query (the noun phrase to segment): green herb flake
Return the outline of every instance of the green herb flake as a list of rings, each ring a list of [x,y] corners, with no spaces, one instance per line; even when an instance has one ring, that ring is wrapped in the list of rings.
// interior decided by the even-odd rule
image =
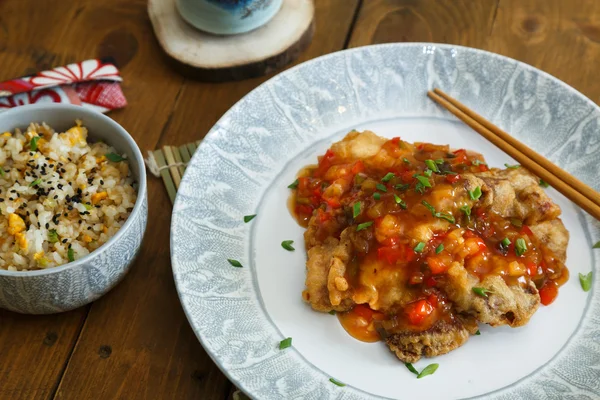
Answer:
[[[442,244],[440,244],[440,245],[436,247],[435,252],[437,254],[441,253],[444,249],[444,245]]]
[[[435,162],[435,163],[440,165],[444,163],[444,160],[442,159],[437,159],[433,161]]]
[[[243,216],[245,217],[243,219],[245,223],[248,223],[249,222],[256,217],[256,214],[252,215]]]
[[[431,177],[431,176],[433,172],[431,169],[428,168],[424,170],[423,174],[427,177]]]
[[[522,221],[513,218],[513,219],[510,220],[511,224],[516,227],[521,228],[523,225]]]
[[[68,248],[67,255],[69,262],[71,262],[75,261],[75,253],[73,249],[72,248]]]
[[[428,160],[425,160],[425,163],[428,168],[434,172],[439,172],[439,169],[435,161],[430,159],[426,159]]]
[[[510,165],[506,163],[504,164],[506,168],[511,169],[516,169],[520,168],[520,164]]]
[[[38,185],[43,181],[41,180],[43,179],[39,178],[35,180],[29,184],[29,187],[33,187]]]
[[[545,181],[541,179],[539,181],[539,185],[543,188],[548,188],[549,186],[549,184]]]
[[[589,272],[589,273],[585,275],[581,273],[579,273],[579,278],[582,289],[586,292],[587,292],[591,289],[592,281],[592,272]]]
[[[471,208],[467,205],[465,205],[460,207],[460,211],[461,211],[470,219],[471,212]]]
[[[297,178],[294,182],[287,186],[290,189],[295,189],[297,188],[299,184],[299,180]]]
[[[483,162],[479,160],[473,160],[472,163],[473,166],[486,165],[487,167],[487,163]]]
[[[477,330],[475,334],[476,335],[481,335],[480,330]]]
[[[232,259],[227,259],[228,263],[234,267],[238,268],[242,268],[243,267],[241,263],[239,261]]]
[[[474,293],[475,293],[480,296],[488,298],[488,293],[493,293],[489,290],[484,288],[478,287],[473,287],[472,289]]]
[[[425,190],[425,188],[420,182],[417,182],[416,186],[415,184],[415,191],[420,194],[424,194]]]
[[[291,347],[292,343],[292,339],[293,338],[289,337],[280,342],[279,345],[279,349],[282,350]]]
[[[340,387],[342,387],[346,386],[345,384],[333,378],[330,378],[329,381],[334,384]]]
[[[355,219],[360,215],[361,209],[361,202],[359,201],[353,204],[353,218]]]
[[[446,220],[449,222],[454,224],[456,222],[454,217],[450,214],[438,212],[437,211],[434,215],[435,217]]]
[[[416,178],[421,185],[426,188],[430,188],[432,187],[430,182],[428,178],[423,176],[416,176]]]
[[[405,156],[403,159],[403,162],[407,164],[411,164],[411,163]]]
[[[6,176],[6,172],[3,167],[0,167],[0,176],[3,178],[7,177]]]
[[[30,150],[32,151],[36,151],[38,147],[37,144],[40,138],[39,136],[36,136],[32,138],[29,144]]]
[[[421,203],[435,216],[436,211],[434,207],[426,201],[424,199]]]
[[[375,192],[373,195],[374,199],[377,201],[379,201],[381,198],[381,196],[379,192]]]
[[[125,160],[125,158],[118,154],[114,153],[108,153],[104,155],[106,156],[106,158],[112,162],[120,162]]]
[[[53,243],[55,243],[59,241],[59,238],[56,230],[53,229],[48,231],[48,242]]]
[[[411,363],[405,363],[406,368],[411,372],[416,375],[419,375],[419,373],[414,367]]]
[[[332,310],[327,313],[331,315],[336,315],[336,311],[334,310]]]
[[[511,243],[511,242],[508,238],[504,238],[500,243],[501,243],[502,247],[507,248]]]
[[[394,178],[395,176],[395,174],[391,172],[389,172],[380,180],[383,182],[387,182]]]
[[[369,222],[362,223],[357,226],[356,231],[357,232],[365,229],[369,227],[373,224],[373,221],[367,221]]]
[[[420,379],[426,376],[431,375],[435,373],[439,366],[439,364],[435,363],[433,363],[424,368],[418,375],[417,378]]]
[[[291,245],[295,242],[292,240],[284,240],[283,242],[282,240],[281,246],[285,249],[289,251],[295,251],[295,248]]]
[[[405,191],[410,188],[410,184],[398,184],[394,186],[394,189],[401,191]]]
[[[380,183],[379,182],[376,186],[377,189],[383,192],[387,192],[387,187],[384,185]]]
[[[518,238],[515,242],[515,252],[517,256],[522,256],[527,250],[527,246],[525,240],[522,238]]]
[[[398,196],[399,195],[394,194],[394,197],[396,204],[400,205],[401,208],[406,209],[407,209],[407,205],[405,201]]]
[[[593,249],[597,249],[600,248],[600,241],[599,241],[593,245]]]
[[[481,196],[482,194],[481,189],[478,185],[476,188],[471,191],[468,191],[469,196],[471,200],[478,200]]]
[[[422,253],[425,247],[425,243],[423,242],[419,242],[414,248],[413,250],[417,253]]]
[[[92,210],[93,208],[93,206],[91,204],[87,203],[83,203],[83,204],[87,211],[88,210]]]

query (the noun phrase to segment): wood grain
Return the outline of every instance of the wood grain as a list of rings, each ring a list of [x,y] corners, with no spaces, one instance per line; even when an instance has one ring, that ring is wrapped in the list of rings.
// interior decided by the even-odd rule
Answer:
[[[151,216],[143,252],[135,266],[121,284],[108,295],[96,302],[92,308],[57,393],[57,399],[173,398],[225,399],[230,392],[230,384],[208,357],[190,328],[179,303],[172,278],[169,250],[170,203],[160,180],[150,179],[149,190]],[[214,84],[187,81],[176,103],[176,108],[168,123],[163,128],[164,133],[159,143],[151,146],[180,145],[201,138],[220,116],[241,97],[266,79],[266,77],[234,83]],[[342,48],[358,1],[336,0],[316,3],[316,15],[317,27],[314,40],[301,59],[316,57]],[[144,144],[150,147],[150,141],[144,138]]]
[[[348,47],[357,47],[371,44],[395,42],[436,42],[457,44],[474,47],[481,47],[485,45],[488,35],[491,30],[498,0],[369,0],[363,3]]]

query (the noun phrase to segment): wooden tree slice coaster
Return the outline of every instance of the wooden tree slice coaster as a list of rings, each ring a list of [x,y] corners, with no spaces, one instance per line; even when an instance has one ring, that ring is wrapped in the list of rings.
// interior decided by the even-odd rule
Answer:
[[[314,30],[314,5],[312,0],[284,0],[278,13],[265,25],[248,33],[225,36],[211,34],[200,31],[183,20],[176,9],[175,0],[148,0],[148,11],[155,33],[162,48],[182,74],[202,80],[216,82],[245,79],[260,76],[281,68],[294,60],[310,44]]]

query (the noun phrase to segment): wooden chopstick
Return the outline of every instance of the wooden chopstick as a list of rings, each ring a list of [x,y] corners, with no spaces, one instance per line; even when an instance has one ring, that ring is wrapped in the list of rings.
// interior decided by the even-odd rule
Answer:
[[[437,102],[495,145],[508,154],[533,173],[548,183],[595,218],[600,220],[600,206],[578,189],[580,185],[586,186],[589,190],[594,191],[582,182],[577,184],[577,189],[571,186],[560,178],[553,172],[561,169],[548,161],[552,168],[546,169],[535,161],[529,154],[535,153],[538,157],[544,158],[526,146],[521,144],[520,148],[527,152],[527,154],[517,148],[497,135],[490,129],[480,123],[473,117],[467,113],[467,110],[476,115],[475,113],[455,100],[451,102],[434,91],[429,91],[428,96]],[[488,124],[500,132],[499,128],[488,122]],[[573,177],[573,182],[580,182]],[[478,116],[482,121],[483,117]],[[460,108],[455,105],[460,104]],[[505,136],[510,136],[506,132]],[[561,172],[568,175],[565,171]]]
[[[564,182],[600,206],[600,193],[599,193],[570,174],[560,168],[538,153],[536,152],[478,114],[437,88],[433,91],[442,97],[486,128],[521,152],[527,155],[538,164],[556,176]]]

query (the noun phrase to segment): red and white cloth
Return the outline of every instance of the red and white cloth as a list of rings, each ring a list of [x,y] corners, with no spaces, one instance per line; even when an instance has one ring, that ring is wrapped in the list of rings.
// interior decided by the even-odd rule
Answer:
[[[37,73],[36,75],[0,82],[0,112],[15,107],[30,104],[48,102],[67,103],[92,108],[104,113],[114,109],[125,107],[127,103],[120,86],[122,79],[116,66],[108,60],[93,59]]]

